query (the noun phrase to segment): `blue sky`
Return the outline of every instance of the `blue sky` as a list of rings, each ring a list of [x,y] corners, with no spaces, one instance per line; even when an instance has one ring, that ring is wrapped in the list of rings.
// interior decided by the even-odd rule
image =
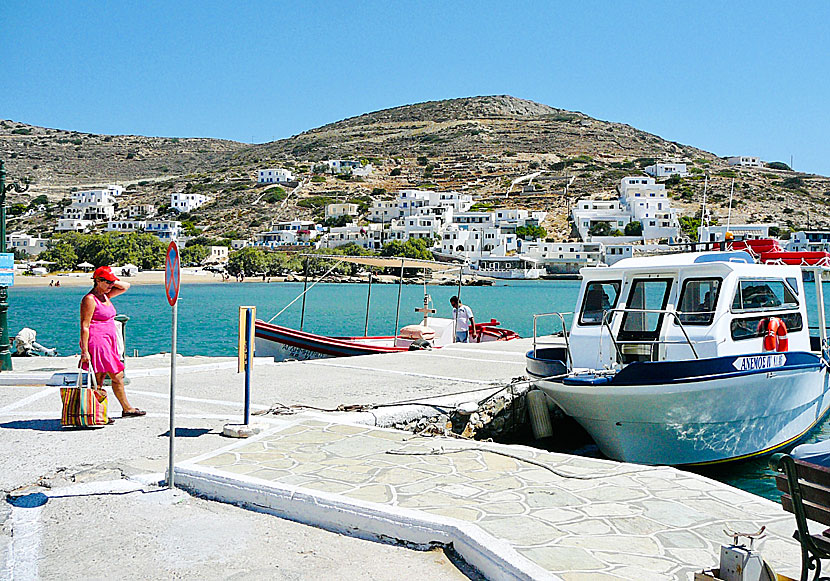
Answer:
[[[830,13],[829,2],[488,2],[210,2],[51,2],[7,0],[0,2],[0,60],[3,76],[0,117],[37,125],[95,133],[218,137],[247,142],[271,141],[347,117],[408,103],[476,95],[508,94],[632,126],[722,155],[759,155],[766,160],[794,161],[795,169],[830,175],[830,36],[825,32]]]

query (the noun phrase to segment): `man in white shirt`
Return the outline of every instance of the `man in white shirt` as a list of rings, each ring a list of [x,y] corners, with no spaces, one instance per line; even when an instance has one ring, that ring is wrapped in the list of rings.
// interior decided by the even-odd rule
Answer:
[[[468,338],[475,339],[477,335],[473,313],[470,307],[462,304],[460,300],[457,296],[450,297],[450,303],[453,308],[453,318],[455,326],[455,342],[468,342]]]

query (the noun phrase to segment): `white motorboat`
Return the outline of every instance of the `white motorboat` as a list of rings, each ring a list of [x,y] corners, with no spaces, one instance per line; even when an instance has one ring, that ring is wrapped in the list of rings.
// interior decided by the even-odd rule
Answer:
[[[703,252],[625,259],[608,268],[582,268],[583,282],[570,330],[553,347],[534,340],[534,350],[527,354],[528,372],[536,378],[536,385],[588,431],[604,454],[617,460],[647,464],[705,464],[745,458],[782,448],[804,437],[827,413],[830,400],[828,389],[828,361],[822,286],[816,285],[819,337],[810,337],[804,281],[799,266],[757,264],[746,252]]]

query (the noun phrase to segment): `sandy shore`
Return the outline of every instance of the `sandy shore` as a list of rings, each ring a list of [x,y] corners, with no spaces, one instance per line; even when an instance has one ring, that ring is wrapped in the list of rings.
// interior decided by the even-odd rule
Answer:
[[[91,273],[56,273],[45,275],[24,275],[19,272],[15,272],[14,287],[47,287],[59,281],[61,286],[91,286]],[[181,278],[181,284],[222,283],[222,277],[218,274],[194,268],[182,269]],[[163,285],[165,281],[165,271],[143,271],[129,277],[122,277],[132,285]],[[375,283],[397,284],[397,277],[390,275],[380,275],[375,278]],[[246,277],[244,283],[259,283],[264,282],[261,277]],[[286,281],[286,277],[275,276],[268,279],[273,283]],[[455,284],[455,278],[445,278],[442,282],[451,286]],[[289,282],[302,281],[301,275],[294,275]],[[340,280],[340,282],[366,282],[366,278],[347,281]],[[405,279],[405,284],[420,284],[420,281],[413,281]],[[428,284],[440,284],[441,280],[435,279]],[[226,284],[237,283],[235,279],[231,277]],[[473,280],[465,276],[465,286]],[[327,282],[339,282],[333,279]],[[309,278],[310,282],[317,279]]]
[[[91,286],[91,273],[55,273],[47,275],[25,276],[15,272],[14,286],[21,287],[48,287],[50,282],[55,283],[59,281],[61,286]],[[193,269],[182,269],[181,282],[185,284],[202,283],[222,283],[222,277],[210,272],[200,271]],[[164,271],[142,271],[133,276],[122,278],[132,285],[164,284],[165,275]],[[262,282],[261,278],[246,279],[246,282]],[[230,282],[236,282],[232,278]]]

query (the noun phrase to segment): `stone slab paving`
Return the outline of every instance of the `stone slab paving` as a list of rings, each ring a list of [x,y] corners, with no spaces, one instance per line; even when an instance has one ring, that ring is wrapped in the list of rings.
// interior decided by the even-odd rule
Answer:
[[[523,447],[440,438],[421,438],[405,432],[341,423],[307,415],[293,417],[258,436],[177,465],[177,484],[212,498],[251,505],[288,518],[363,537],[401,540],[420,545],[452,542],[459,554],[490,578],[563,579],[691,579],[694,571],[717,565],[720,546],[729,540],[723,531],[724,527],[753,532],[765,524],[770,534],[758,547],[779,573],[798,576],[800,548],[791,538],[795,521],[778,504],[706,478],[667,467],[649,467],[554,453]]]

